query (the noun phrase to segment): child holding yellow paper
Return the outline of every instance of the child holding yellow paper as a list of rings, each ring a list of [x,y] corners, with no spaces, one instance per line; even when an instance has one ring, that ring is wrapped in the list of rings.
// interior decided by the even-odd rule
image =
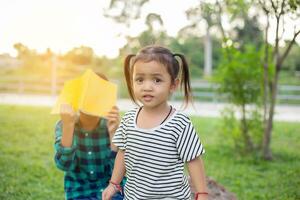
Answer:
[[[111,174],[114,160],[116,153],[116,147],[110,142],[120,122],[118,109],[115,105],[105,117],[99,117],[86,114],[80,111],[78,118],[71,105],[65,104],[60,105],[60,112],[61,120],[56,124],[55,131],[55,162],[57,167],[65,172],[64,183],[65,194],[67,200],[100,200],[101,198],[103,188],[105,188],[109,181]],[[122,200],[123,196],[118,192],[112,199],[117,200]]]

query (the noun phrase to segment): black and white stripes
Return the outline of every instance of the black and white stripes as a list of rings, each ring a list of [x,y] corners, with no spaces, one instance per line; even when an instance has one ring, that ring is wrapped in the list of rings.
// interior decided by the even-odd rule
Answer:
[[[194,159],[204,153],[204,149],[196,132],[190,120],[185,114],[175,111],[165,122],[158,126],[151,129],[142,129],[136,126],[136,120],[138,109],[133,109],[125,114],[117,131],[113,139],[113,143],[120,149],[125,150],[125,161],[127,181],[125,187],[125,199],[131,200],[152,199],[179,199],[181,200],[190,199],[190,190],[187,179],[184,174],[184,163]]]

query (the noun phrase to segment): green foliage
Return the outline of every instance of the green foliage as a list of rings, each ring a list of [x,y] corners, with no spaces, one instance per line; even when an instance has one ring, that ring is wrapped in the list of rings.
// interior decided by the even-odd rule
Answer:
[[[245,50],[246,51],[242,52],[237,49],[233,47],[227,48],[227,51],[224,49],[223,57],[218,68],[215,76],[214,81],[220,85],[218,91],[223,94],[225,94],[229,101],[234,104],[239,106],[249,104],[258,103],[261,96],[263,75],[262,77],[262,69],[260,56],[260,52],[256,50],[254,46],[246,46]]]
[[[288,71],[292,72],[290,73],[295,73],[297,70],[300,74],[300,61],[299,57],[300,53],[300,45],[296,44],[295,44],[290,51],[290,52],[287,57],[284,63],[283,64],[283,70]],[[286,49],[286,47],[282,49],[280,50],[282,51]]]
[[[299,8],[300,4],[299,0],[289,0],[288,3],[289,6],[292,12],[294,12],[298,9],[296,8]]]
[[[169,46],[172,51],[184,54],[190,67],[190,74],[194,77],[201,77],[203,70],[204,57],[203,53],[204,51],[202,38],[196,37],[190,37],[181,42],[178,39],[174,38],[171,41]]]
[[[264,161],[257,157],[247,156],[241,156],[235,152],[230,143],[219,132],[221,124],[220,119],[192,117],[195,128],[200,135],[201,140],[204,145],[206,152],[203,157],[206,168],[206,174],[211,177],[230,191],[237,195],[237,199],[256,200],[295,200],[300,198],[300,180],[297,178],[300,172],[300,136],[299,132],[300,128],[300,123],[275,122],[272,148],[275,156],[274,161],[268,162]],[[26,199],[42,200],[47,199],[56,200],[60,200],[64,198],[63,185],[63,172],[56,168],[53,160],[54,152],[53,148],[54,138],[54,124],[58,118],[54,116],[49,115],[50,108],[34,107],[12,106],[0,105],[0,120],[2,128],[0,134],[0,199],[11,200],[22,200]]]
[[[249,1],[241,0],[225,0],[224,3],[226,4],[227,8],[227,12],[234,15],[243,15],[247,12],[250,7],[250,5],[251,5]]]
[[[246,151],[247,147],[244,139],[241,127],[241,122],[235,114],[236,110],[234,106],[228,106],[221,112],[222,120],[221,118],[220,128],[219,132],[226,141],[234,147],[235,151],[243,155],[251,153],[254,155],[259,155],[259,151],[261,149],[263,130],[262,116],[260,110],[257,110],[257,108],[247,110],[247,118],[246,125],[248,129],[247,132],[251,138],[254,146],[254,151],[250,152]]]
[[[244,144],[243,142],[239,124],[239,122],[235,116],[235,113],[233,108],[231,107],[227,107],[221,112],[222,120],[221,128],[222,138],[223,136],[225,141],[226,140],[230,142],[230,143],[233,142],[233,144],[236,150],[241,151],[241,149],[243,149]]]
[[[261,145],[263,129],[262,128],[262,111],[261,106],[263,73],[260,58],[260,52],[256,51],[256,47],[248,45],[250,46],[245,46],[244,51],[239,50],[233,47],[229,47],[224,50],[224,56],[218,69],[215,77],[213,78],[215,82],[219,84],[218,92],[224,96],[232,105],[231,107],[224,110],[223,113],[223,123],[222,130],[224,130],[224,134],[232,138],[236,150],[241,153],[255,153],[257,149],[260,149]],[[235,112],[239,112],[240,116],[238,120],[236,115],[235,117]]]
[[[237,37],[233,40],[238,43],[238,45],[242,48],[244,48],[245,45],[250,44],[254,45],[255,46],[257,50],[261,48],[263,44],[263,33],[260,29],[260,25],[259,25],[257,17],[255,16],[251,18],[247,15],[242,18],[243,20],[243,26],[241,27],[235,27],[236,33],[237,31]]]
[[[261,109],[260,107],[256,107],[252,110],[248,111],[249,113],[249,115],[247,123],[249,130],[249,134],[255,146],[253,147],[257,150],[259,150],[262,148],[263,132],[264,134],[263,121],[262,122],[263,117],[262,114]],[[258,153],[258,151],[254,152],[257,153]]]

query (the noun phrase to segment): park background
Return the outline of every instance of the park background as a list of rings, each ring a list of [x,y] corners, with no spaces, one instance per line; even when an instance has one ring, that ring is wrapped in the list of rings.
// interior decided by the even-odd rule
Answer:
[[[298,1],[273,1],[267,0],[255,1],[237,0],[215,1],[179,1],[137,0],[125,1],[121,0],[93,1],[40,1],[0,1],[2,39],[0,45],[0,99],[5,95],[15,95],[20,98],[30,95],[42,101],[44,96],[55,98],[59,93],[65,81],[79,76],[87,69],[105,73],[111,81],[118,84],[118,99],[128,99],[122,70],[123,60],[128,53],[136,53],[141,47],[151,44],[159,44],[169,47],[173,52],[185,54],[190,67],[195,104],[224,105],[218,117],[193,115],[191,118],[206,148],[204,159],[207,175],[236,195],[237,199],[300,199],[300,127],[299,118],[286,121],[273,120],[278,107],[285,106],[296,112],[300,106],[300,19],[300,6]],[[35,106],[21,106],[6,102],[0,106],[0,199],[63,199],[63,173],[56,168],[53,160],[54,124],[60,118],[49,114],[51,107]],[[172,96],[171,100],[177,103],[182,101],[182,95],[180,91]],[[105,18],[106,23],[97,23]],[[94,28],[89,30],[89,22]],[[86,12],[78,13],[80,9]],[[174,29],[171,24],[177,25]]]

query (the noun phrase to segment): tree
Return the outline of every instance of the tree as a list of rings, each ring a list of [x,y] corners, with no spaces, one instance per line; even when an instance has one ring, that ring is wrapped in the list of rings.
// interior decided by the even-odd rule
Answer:
[[[278,81],[279,75],[282,69],[283,64],[291,49],[300,33],[300,25],[299,21],[300,11],[300,2],[296,0],[276,0],[278,1],[270,0],[259,0],[258,5],[266,19],[267,23],[265,27],[264,50],[263,68],[264,72],[264,129],[263,152],[264,158],[269,160],[272,159],[272,153],[270,148],[272,132],[273,128],[273,121],[277,96],[278,86]],[[286,28],[288,19],[290,23],[294,22],[294,27],[292,39],[286,44],[286,48],[282,54],[279,50],[279,43],[283,35],[288,29]],[[270,24],[272,18],[275,18],[275,30],[274,48],[269,45],[270,40],[269,35]],[[280,35],[280,28],[282,33]]]
[[[92,48],[84,46],[80,46],[82,47],[76,47],[71,50],[65,54],[65,59],[70,61],[74,64],[81,65],[90,65],[92,62],[94,57],[94,53]]]
[[[121,24],[125,24],[128,28],[131,24],[132,20],[135,20],[141,17],[141,8],[150,0],[129,0],[131,1],[123,0],[110,0],[109,8],[105,9],[104,8],[105,17],[111,18],[115,21]]]
[[[188,10],[186,12],[188,19],[192,21],[192,24],[189,26],[195,28],[199,25],[203,18],[205,20],[206,24],[205,31],[206,29],[204,40],[204,53],[205,57],[204,62],[204,75],[208,77],[211,76],[212,72],[212,42],[210,30],[213,25],[215,24],[214,20],[214,16],[212,15],[213,7],[214,5],[210,3],[200,2],[202,3],[198,6],[191,8]]]
[[[146,18],[145,21],[146,26],[147,24],[147,29],[140,34],[137,38],[139,42],[140,47],[143,47],[149,45],[158,43],[163,44],[166,38],[166,36],[163,29],[163,21],[160,15],[153,13],[149,13]],[[155,27],[155,25],[161,26],[159,27]]]
[[[262,70],[260,67],[260,52],[256,50],[256,46],[247,44],[242,51],[234,47],[227,47],[226,52],[223,57],[217,70],[214,79],[219,85],[218,90],[221,94],[225,94],[224,97],[229,103],[227,108],[222,112],[223,118],[223,124],[222,131],[225,135],[230,136],[233,140],[237,151],[241,153],[253,153],[261,148],[261,138],[260,136],[262,132],[261,108]],[[236,119],[235,110],[239,111],[241,113],[240,120]],[[226,58],[229,51],[231,59]]]
[[[141,48],[148,45],[160,43],[158,44],[165,44],[167,40],[168,42],[168,37],[163,29],[163,21],[160,16],[160,15],[153,13],[149,13],[146,18],[145,21],[146,26],[147,24],[147,29],[137,36],[133,37],[132,36],[128,36],[126,37],[128,42],[125,46],[121,48],[120,53],[122,55],[126,55],[133,52],[136,52]],[[156,25],[162,26],[159,28],[154,28],[155,24]]]
[[[184,52],[184,54],[186,58],[189,65],[190,70],[191,78],[198,78],[203,75],[203,65],[204,57],[202,52],[204,51],[203,48],[203,39],[194,34],[190,34],[192,35],[183,35],[175,37],[170,39],[168,46],[173,52]],[[181,34],[183,34],[182,31]]]
[[[242,47],[248,44],[254,44],[257,50],[258,50],[262,47],[263,43],[263,36],[262,29],[261,31],[258,23],[258,19],[257,16],[249,17],[249,16],[245,14],[243,17],[243,26],[238,27],[240,26],[235,27],[235,30],[237,34],[236,39],[235,37],[234,42],[238,43],[238,47]]]
[[[232,25],[236,23],[232,23],[244,17],[242,16],[248,16],[250,8],[254,8],[256,10],[256,14],[261,18],[266,19],[266,24],[263,29],[265,35],[263,39],[264,45],[264,51],[261,57],[262,63],[264,81],[263,82],[263,125],[264,129],[263,144],[263,157],[266,159],[272,159],[272,153],[270,148],[273,125],[273,120],[277,96],[278,78],[284,62],[297,38],[300,33],[300,2],[296,0],[286,1],[288,0],[256,0],[252,1],[236,0],[226,0],[222,1],[216,0],[215,12],[217,13],[219,27],[221,31],[224,43],[225,51],[235,40],[234,34],[225,31],[221,18],[226,14]],[[280,52],[279,42],[283,42],[282,36],[292,28],[287,28],[287,26],[292,24],[294,24],[292,37],[289,42],[286,43],[286,47],[284,51]],[[269,37],[270,26],[274,24],[275,28],[275,38],[272,42]],[[228,59],[232,59],[228,49],[227,54]],[[237,28],[236,31],[246,39]],[[237,47],[241,44],[237,43]],[[276,21],[273,23],[272,19]],[[243,33],[247,33],[244,30]]]
[[[297,71],[299,74],[300,70],[300,61],[299,57],[300,53],[300,46],[299,44],[295,44],[293,48],[291,49],[289,54],[286,59],[286,60],[283,64],[282,70],[283,69],[284,69],[288,71],[292,74],[295,74]],[[286,48],[282,49],[281,50],[282,53]]]
[[[22,73],[27,74],[31,74],[34,70],[36,73],[39,69],[40,72],[41,70],[44,71],[44,62],[42,56],[39,55],[35,50],[31,49],[30,49],[25,45],[21,43],[17,43],[13,45],[16,50],[18,55],[17,56],[22,62]]]
[[[125,32],[120,34],[127,39],[128,43],[120,50],[120,54],[136,52],[139,49],[144,46],[152,44],[159,43],[163,42],[166,36],[165,31],[163,28],[164,23],[160,15],[156,13],[148,13],[145,18],[144,22],[147,28],[137,37],[133,37],[129,35],[129,34]],[[105,11],[105,16],[112,19],[121,25],[125,25],[125,27],[129,29],[134,21],[139,20],[141,17],[142,7],[151,0],[135,0],[131,1],[121,0],[111,0],[109,7]],[[157,25],[161,27],[157,27]]]

